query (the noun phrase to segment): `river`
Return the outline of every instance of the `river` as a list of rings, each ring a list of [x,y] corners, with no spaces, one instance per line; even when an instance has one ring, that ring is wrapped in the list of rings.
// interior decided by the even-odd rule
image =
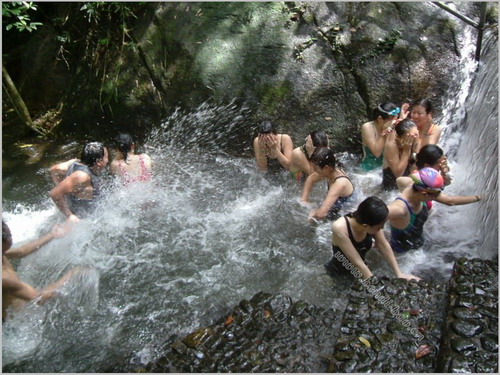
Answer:
[[[155,181],[129,187],[111,186],[97,213],[91,219],[82,221],[70,235],[53,241],[39,251],[14,263],[22,279],[38,287],[48,285],[74,266],[86,266],[89,270],[63,288],[62,296],[42,306],[31,305],[3,325],[3,367],[14,372],[102,372],[125,359],[144,363],[157,357],[156,349],[173,334],[184,335],[202,325],[208,325],[243,299],[249,299],[259,291],[288,294],[295,300],[303,300],[318,306],[343,308],[347,288],[326,275],[323,264],[331,258],[331,224],[326,222],[314,228],[305,223],[309,209],[299,203],[300,187],[287,176],[267,177],[257,172],[253,158],[223,151],[226,142],[234,142],[246,110],[232,105],[219,107],[205,103],[194,113],[175,112],[144,139],[143,149],[155,160]],[[438,121],[445,128],[442,145],[449,156],[454,182],[445,191],[449,194],[486,194],[486,199],[475,205],[452,207],[435,204],[426,226],[427,245],[397,258],[403,271],[441,282],[447,280],[454,262],[459,256],[493,258],[498,254],[498,54],[496,37],[489,36],[484,44],[484,56],[476,76],[472,51],[463,50],[464,67]],[[15,246],[37,236],[64,219],[47,196],[52,186],[47,166],[77,154],[79,144],[60,145],[58,154],[46,155],[43,160],[3,176],[3,216],[11,228]],[[381,171],[364,172],[359,169],[360,155],[338,153],[362,198],[376,193],[388,203],[396,197],[396,192],[380,193]],[[394,276],[375,250],[368,257],[371,269],[379,276]],[[327,190],[322,184],[313,193],[313,201],[319,205]],[[186,134],[186,123],[194,123],[195,133]]]

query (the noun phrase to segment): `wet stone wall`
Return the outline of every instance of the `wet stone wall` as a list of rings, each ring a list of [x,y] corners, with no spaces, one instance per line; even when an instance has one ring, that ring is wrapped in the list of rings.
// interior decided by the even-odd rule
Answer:
[[[358,372],[396,372],[403,373],[432,372],[436,367],[439,344],[445,312],[446,286],[422,281],[408,281],[401,279],[381,279],[371,278],[368,283],[363,284],[356,280],[350,293],[348,304],[342,318],[340,330],[341,334],[333,348],[333,354],[330,358],[328,371],[345,373]]]
[[[226,316],[215,324],[198,330],[183,338],[168,345],[165,356],[141,371],[156,372],[325,372],[327,368],[327,358],[331,351],[331,344],[338,334],[341,313],[331,309],[319,308],[301,301],[293,302],[289,296],[282,294],[273,295],[260,292],[249,301],[243,300]]]
[[[442,372],[463,372],[498,373],[498,263],[488,260],[460,258],[455,264],[450,281],[449,300],[445,326],[437,371]]]

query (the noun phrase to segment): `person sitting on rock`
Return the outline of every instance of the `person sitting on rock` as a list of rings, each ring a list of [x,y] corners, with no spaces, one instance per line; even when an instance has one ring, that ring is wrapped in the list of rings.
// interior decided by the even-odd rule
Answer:
[[[136,146],[130,134],[126,133],[120,133],[115,140],[116,150],[116,155],[110,166],[110,170],[111,174],[116,175],[120,177],[124,185],[127,185],[135,182],[144,181],[150,181],[152,177],[152,166],[151,159],[146,153],[135,154]]]
[[[51,175],[57,184],[49,193],[50,196],[56,205],[65,216],[72,221],[77,222],[79,218],[84,217],[91,213],[95,207],[96,199],[100,196],[101,184],[98,175],[102,172],[108,163],[108,152],[101,142],[89,142],[84,145],[80,161],[76,159],[54,165],[50,170]]]
[[[313,131],[305,138],[305,142],[303,146],[295,148],[292,153],[290,167],[290,171],[295,180],[300,182],[304,182],[308,176],[314,172],[313,166],[311,161],[311,157],[316,148],[321,147],[329,147],[329,142],[328,135],[323,131]]]
[[[396,278],[413,279],[419,280],[419,278],[410,274],[404,274],[400,269],[392,249],[383,232],[383,228],[388,216],[389,211],[385,203],[379,197],[371,196],[361,202],[355,212],[346,215],[337,219],[332,225],[332,242],[333,258],[324,266],[332,276],[345,275],[350,273],[355,276],[361,274],[360,277],[367,279],[373,276],[372,272],[366,264],[365,259],[367,253],[372,247],[374,243],[394,272]],[[356,270],[353,273],[353,266]]]
[[[275,129],[273,124],[269,121],[263,121],[260,126],[258,136],[254,139],[253,144],[257,166],[260,171],[265,172],[274,172],[278,171],[282,168],[289,170],[292,156],[293,144],[291,137],[286,134],[278,134]]]
[[[438,201],[439,196],[441,203],[448,205],[461,205],[468,204],[480,201],[482,197],[477,195],[473,196],[462,196],[452,197],[441,194],[445,184],[442,176],[438,171],[429,167],[412,172],[411,176],[413,184],[404,189],[398,198],[388,206],[391,235],[390,243],[394,251],[401,253],[421,247],[424,243],[423,227],[428,218],[429,213],[429,209],[426,203],[431,200]]]
[[[315,150],[311,158],[315,173],[310,175],[305,184],[302,198],[302,202],[309,203],[309,196],[313,186],[317,182],[322,179],[328,181],[328,192],[323,202],[320,207],[311,211],[308,220],[311,223],[324,219],[334,220],[339,216],[339,212],[343,204],[348,201],[354,192],[354,187],[351,181],[336,159],[334,152],[330,148],[322,147]]]

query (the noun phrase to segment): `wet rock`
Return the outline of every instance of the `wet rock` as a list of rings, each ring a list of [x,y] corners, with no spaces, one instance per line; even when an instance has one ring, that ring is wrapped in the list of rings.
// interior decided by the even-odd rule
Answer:
[[[493,352],[497,353],[498,351],[499,345],[498,340],[498,336],[493,334],[489,334],[482,337],[481,338],[481,342],[482,346],[485,350],[489,352]]]
[[[477,345],[472,341],[459,337],[457,337],[451,340],[451,346],[456,352],[460,353],[464,351],[474,351],[478,349]]]
[[[455,321],[451,323],[451,327],[456,333],[465,337],[472,337],[477,335],[482,332],[483,332],[484,328],[479,324],[475,322],[471,321]]]

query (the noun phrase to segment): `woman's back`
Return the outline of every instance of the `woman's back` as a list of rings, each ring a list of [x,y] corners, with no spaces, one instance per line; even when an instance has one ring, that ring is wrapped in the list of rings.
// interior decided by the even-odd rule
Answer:
[[[151,180],[152,175],[151,170],[151,161],[150,157],[146,154],[134,155],[136,154],[127,154],[127,160],[122,159],[114,160],[111,165],[111,169],[112,173],[120,176],[126,185],[127,184],[139,181],[147,181]]]

